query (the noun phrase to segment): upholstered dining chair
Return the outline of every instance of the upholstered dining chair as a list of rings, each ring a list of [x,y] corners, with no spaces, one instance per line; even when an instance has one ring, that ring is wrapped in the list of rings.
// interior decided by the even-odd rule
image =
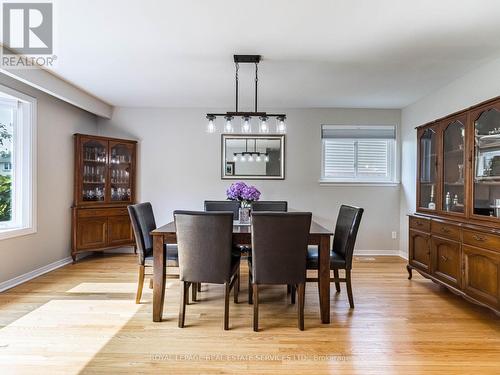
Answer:
[[[146,202],[128,206],[128,211],[132,225],[133,230],[138,251],[139,271],[138,284],[136,296],[136,303],[139,304],[141,299],[145,275],[146,267],[153,269],[153,241],[150,232],[157,228],[151,203]],[[172,266],[178,266],[178,260],[177,245],[164,245],[164,250],[166,253],[167,262],[170,262]]]
[[[290,213],[280,212],[254,212],[252,216],[252,257],[250,261],[250,285],[252,286],[254,311],[253,327],[254,331],[258,331],[259,296],[259,285],[268,284],[295,285],[298,290],[298,326],[300,330],[304,330],[304,308],[306,273],[306,267],[307,247],[312,214],[297,212]]]
[[[254,212],[266,211],[273,212],[287,212],[288,210],[288,205],[287,201],[254,201],[256,202],[252,202],[251,208],[253,213]]]
[[[340,282],[346,282],[347,290],[350,308],[354,308],[351,277],[352,263],[353,253],[357,235],[364,209],[346,205],[342,205],[339,212],[334,233],[333,246],[330,255],[330,268],[334,273],[334,277],[329,280],[335,283],[337,293],[340,293]],[[315,246],[308,246],[307,269],[318,270],[318,248]],[[345,270],[345,278],[340,278],[339,274],[339,270]],[[307,281],[318,281],[318,278],[308,278]]]
[[[208,212],[217,211],[229,211],[233,212],[233,220],[239,220],[239,214],[240,202],[236,201],[226,200],[219,201],[215,200],[205,200],[204,203],[204,210]]]
[[[234,289],[234,302],[238,303],[240,252],[233,252],[232,240],[233,212],[207,212],[185,211],[175,211],[174,216],[177,237],[181,286],[181,297],[178,326],[184,328],[186,306],[188,301],[188,290],[191,284],[207,283],[225,284],[224,325],[224,330],[229,329],[229,298],[231,290]]]

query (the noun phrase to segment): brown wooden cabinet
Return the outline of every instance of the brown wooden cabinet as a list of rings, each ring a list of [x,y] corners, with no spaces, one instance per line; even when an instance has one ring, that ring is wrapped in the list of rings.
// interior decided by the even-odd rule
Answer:
[[[131,224],[128,216],[127,205],[135,202],[136,141],[78,134],[75,134],[75,153],[74,200],[72,222],[72,256],[74,261],[78,252],[89,251],[96,251],[125,246],[135,246]]]
[[[488,307],[498,313],[500,308],[500,98],[496,98],[417,128],[418,161],[417,176],[417,213],[409,217],[409,254],[408,271],[415,270],[472,301]]]

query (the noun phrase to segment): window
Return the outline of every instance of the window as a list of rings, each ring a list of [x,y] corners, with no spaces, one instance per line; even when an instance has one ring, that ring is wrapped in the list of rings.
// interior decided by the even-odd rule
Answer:
[[[396,172],[395,158],[396,152],[396,133],[395,126],[356,126],[322,125],[322,169],[321,182],[352,183],[396,183]]]
[[[2,166],[0,170],[0,239],[23,235],[35,232],[35,165],[34,161],[35,149],[35,122],[36,100],[30,97],[4,86],[0,86],[0,162]]]

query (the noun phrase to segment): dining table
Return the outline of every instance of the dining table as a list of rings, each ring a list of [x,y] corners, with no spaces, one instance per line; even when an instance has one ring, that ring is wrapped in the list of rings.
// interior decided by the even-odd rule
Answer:
[[[153,322],[161,322],[162,318],[165,295],[166,279],[166,270],[167,264],[164,244],[177,244],[175,223],[172,221],[167,224],[157,228],[151,232],[153,239],[153,255],[154,259],[153,264],[154,268],[153,283]],[[333,233],[316,222],[312,221],[309,233],[308,244],[318,246],[319,255],[318,260],[318,276],[320,308],[320,314],[321,322],[326,324],[330,322],[330,244]],[[247,245],[251,246],[251,225],[242,225],[235,222],[232,233],[233,245]]]

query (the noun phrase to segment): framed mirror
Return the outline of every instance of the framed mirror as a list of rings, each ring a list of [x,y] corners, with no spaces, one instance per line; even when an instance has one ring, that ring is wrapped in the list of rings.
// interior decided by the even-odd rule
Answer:
[[[285,161],[284,163],[285,149],[285,135],[237,135],[223,134],[221,145],[222,152],[221,175],[223,179],[284,179]]]

